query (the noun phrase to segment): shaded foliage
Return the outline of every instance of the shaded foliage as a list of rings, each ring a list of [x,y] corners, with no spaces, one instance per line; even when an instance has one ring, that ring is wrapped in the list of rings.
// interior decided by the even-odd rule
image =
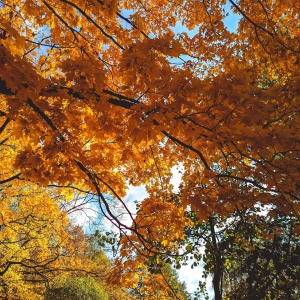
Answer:
[[[104,289],[97,284],[96,281],[89,277],[61,277],[56,279],[50,283],[49,287],[46,289],[45,300],[51,300],[55,299],[60,300],[109,300],[108,296]]]

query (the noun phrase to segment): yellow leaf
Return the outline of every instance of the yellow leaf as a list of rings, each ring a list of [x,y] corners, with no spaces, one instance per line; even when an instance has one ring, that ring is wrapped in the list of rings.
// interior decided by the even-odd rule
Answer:
[[[167,245],[168,247],[169,242],[170,241],[166,239],[161,242],[162,246],[166,247]]]

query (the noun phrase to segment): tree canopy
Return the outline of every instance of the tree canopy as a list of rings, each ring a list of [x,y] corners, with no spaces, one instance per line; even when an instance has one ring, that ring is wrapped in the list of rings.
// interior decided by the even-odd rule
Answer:
[[[119,229],[121,236],[121,258],[116,261],[116,267],[124,276],[120,281],[134,283],[129,266],[136,272],[149,259],[160,265],[161,256],[177,257],[183,255],[179,246],[184,244],[187,254],[191,251],[186,233],[200,223],[210,224],[212,242],[214,235],[214,216],[229,217],[238,211],[246,211],[261,207],[268,218],[276,220],[281,216],[294,216],[293,233],[298,238],[299,230],[300,110],[299,91],[300,78],[299,67],[300,41],[299,1],[265,0],[204,0],[200,1],[128,0],[6,0],[0,2],[0,152],[2,163],[0,174],[1,200],[4,204],[4,212],[11,210],[15,204],[5,195],[13,195],[16,190],[31,185],[44,187],[51,185],[64,190],[67,199],[72,199],[74,192],[91,192],[97,199],[101,213]],[[128,185],[146,185],[149,197],[139,204],[137,215],[132,214],[126,205],[125,196]],[[181,176],[180,194],[175,195],[171,181],[173,169],[180,167]],[[239,17],[238,28],[233,32],[226,27],[224,22],[229,11]],[[132,225],[123,222],[110,206],[117,202],[130,217]],[[2,221],[17,226],[16,220],[1,213]],[[40,226],[41,210],[33,226]]]
[[[88,277],[86,278],[75,277],[73,278],[67,277],[63,277],[55,280],[48,288],[46,293],[45,300],[59,299],[64,300],[84,300],[82,299],[91,300],[108,300],[108,296],[105,292],[93,279]]]

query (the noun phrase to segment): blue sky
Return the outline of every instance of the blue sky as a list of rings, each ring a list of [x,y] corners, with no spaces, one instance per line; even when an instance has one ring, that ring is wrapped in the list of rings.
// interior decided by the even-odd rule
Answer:
[[[224,23],[226,28],[231,32],[235,32],[236,31],[238,27],[238,23],[240,19],[240,15],[236,14],[230,9],[231,5],[228,1],[227,4],[224,6],[225,12],[227,15],[223,20]],[[179,33],[184,31],[190,36],[192,36],[199,32],[197,27],[191,31],[181,24],[181,22],[177,22],[177,23],[173,30],[174,30],[175,33]]]
[[[241,18],[240,15],[233,13],[233,12],[230,8],[231,5],[228,1],[227,4],[225,6],[225,11],[228,15],[223,21],[225,25],[229,31],[234,32],[236,31],[238,27],[238,23]]]

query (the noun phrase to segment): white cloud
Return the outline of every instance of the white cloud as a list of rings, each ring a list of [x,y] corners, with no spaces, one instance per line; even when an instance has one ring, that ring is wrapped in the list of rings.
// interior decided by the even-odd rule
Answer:
[[[127,190],[126,199],[129,200],[134,200],[141,201],[147,197],[148,197],[148,193],[147,192],[145,186],[140,186],[136,187],[136,186],[129,185],[128,189]]]
[[[187,289],[188,293],[193,294],[197,289],[200,280],[202,281],[206,281],[206,285],[208,294],[210,299],[213,299],[212,279],[209,276],[206,280],[202,277],[203,271],[203,266],[199,265],[199,266],[192,269],[190,265],[186,265],[188,266],[183,266],[178,270],[177,271],[179,278],[181,282],[185,282]]]
[[[83,196],[77,193],[71,201],[64,203],[63,202],[63,206],[64,210],[68,212],[69,219],[72,220],[73,224],[79,225],[80,226],[87,230],[87,226],[97,219],[99,216],[97,203],[87,196]]]
[[[132,219],[131,217],[135,218],[136,210],[136,206],[135,201],[140,202],[142,202],[148,195],[145,186],[140,186],[136,187],[136,186],[129,185],[125,198],[125,202],[127,209],[131,212],[131,216],[126,211],[121,202],[116,201],[116,203],[112,210],[118,217],[118,218],[124,225],[129,226],[132,224]],[[105,227],[114,232],[118,233],[119,231],[109,220],[105,219],[104,219],[103,223]]]
[[[95,205],[91,207],[86,207],[82,210],[76,211],[71,215],[74,220],[75,224],[79,225],[83,227],[87,226],[90,223],[98,217],[97,207]],[[88,204],[85,205],[88,206]]]
[[[179,274],[180,281],[185,282],[187,287],[187,291],[190,293],[191,293],[195,292],[198,286],[199,280],[201,279],[202,273],[202,269],[201,267],[197,267],[193,269],[192,270],[190,265],[186,265],[188,266],[182,266],[181,269],[177,270],[178,276]]]
[[[172,177],[170,181],[170,182],[173,186],[173,192],[179,192],[179,186],[182,180],[182,176],[183,166],[184,165],[180,164],[177,166],[172,167],[171,171],[172,173]]]

